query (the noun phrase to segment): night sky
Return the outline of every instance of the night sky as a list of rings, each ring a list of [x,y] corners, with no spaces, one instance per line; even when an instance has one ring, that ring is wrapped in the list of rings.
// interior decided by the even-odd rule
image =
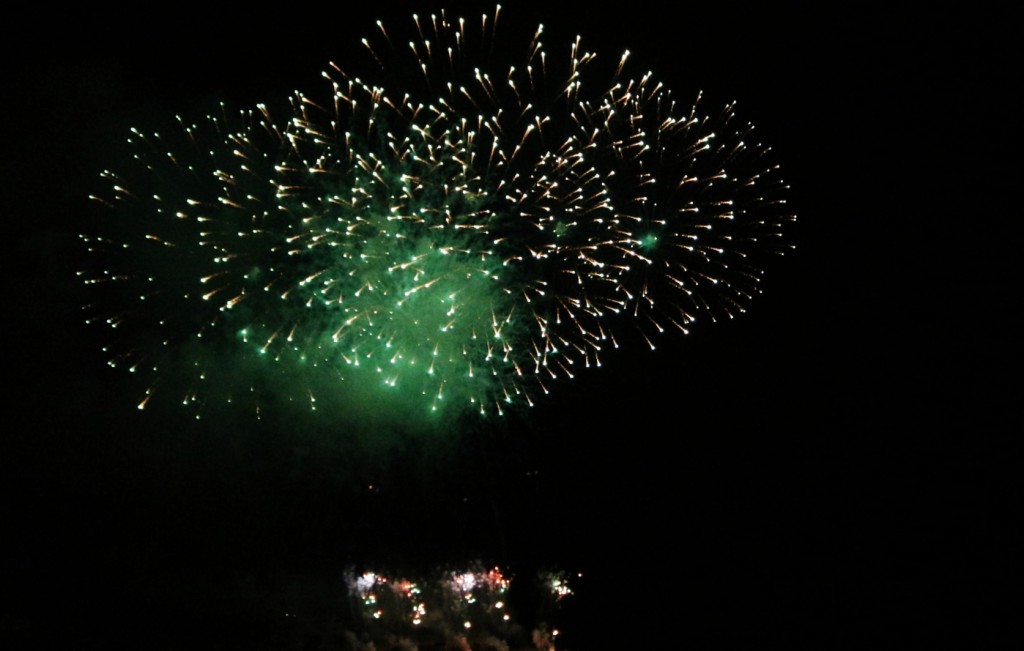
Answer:
[[[197,423],[186,413],[139,413],[136,390],[122,372],[106,368],[99,331],[82,324],[87,293],[73,274],[84,261],[77,234],[99,209],[85,197],[105,188],[98,173],[122,160],[128,127],[151,128],[177,113],[198,119],[221,100],[239,108],[326,88],[319,74],[329,60],[343,60],[379,17],[391,26],[408,20],[413,2],[379,2],[356,8],[226,14],[179,6],[145,15],[55,13],[3,26],[6,130],[0,162],[0,205],[4,221],[4,433],[1,437],[0,645],[6,648],[305,649],[343,595],[346,569],[387,568],[414,573],[476,560],[505,567],[525,583],[543,567],[583,573],[561,616],[567,650],[758,645],[824,648],[935,642],[962,636],[981,644],[1021,637],[1009,592],[1020,586],[1020,399],[1012,385],[1020,359],[1019,208],[1021,46],[1006,10],[897,11],[851,3],[804,13],[661,2],[625,3],[609,14],[584,2],[504,4],[502,19],[511,30],[544,22],[550,50],[580,34],[593,50],[611,57],[629,48],[634,62],[686,97],[703,88],[711,105],[738,100],[738,112],[773,149],[792,189],[795,253],[777,261],[747,315],[726,324],[704,323],[686,338],[663,337],[656,352],[632,347],[565,385],[531,412],[437,436],[375,431],[237,414]],[[491,3],[444,4],[475,19]],[[516,602],[528,623],[533,596],[525,589]]]

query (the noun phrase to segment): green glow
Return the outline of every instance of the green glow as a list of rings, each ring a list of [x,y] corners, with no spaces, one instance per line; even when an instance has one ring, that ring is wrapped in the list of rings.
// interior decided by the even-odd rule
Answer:
[[[111,327],[111,366],[125,365],[145,378],[143,408],[168,393],[199,413],[217,404],[242,405],[261,415],[273,405],[344,414],[351,420],[438,423],[473,411],[489,418],[536,403],[556,384],[600,364],[603,355],[619,346],[618,334],[638,331],[648,340],[667,330],[685,333],[699,311],[734,316],[757,290],[761,253],[779,253],[785,213],[781,182],[760,145],[753,148],[728,105],[716,119],[683,104],[649,74],[628,80],[626,69],[608,79],[590,71],[593,58],[546,57],[539,48],[522,61],[514,48],[495,53],[490,33],[469,39],[455,21],[432,26],[433,47],[452,53],[444,65],[419,57],[426,44],[394,51],[383,41],[373,47],[366,78],[332,68],[330,95],[312,98],[296,93],[289,113],[275,117],[263,108],[233,114],[223,109],[199,124],[183,123],[179,137],[131,133],[136,165],[123,173],[105,173],[112,191],[99,201],[114,209],[103,234],[81,236],[105,266],[83,276],[98,292],[96,321]],[[370,80],[374,74],[404,79],[407,87],[383,89]]]

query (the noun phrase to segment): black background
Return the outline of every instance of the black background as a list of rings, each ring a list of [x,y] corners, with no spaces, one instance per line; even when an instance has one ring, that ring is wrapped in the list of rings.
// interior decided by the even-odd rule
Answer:
[[[579,35],[606,57],[630,48],[636,68],[646,68],[685,97],[702,88],[715,103],[738,99],[740,112],[773,147],[792,186],[797,251],[773,268],[764,294],[742,319],[618,358],[567,387],[527,419],[440,440],[407,439],[389,452],[363,456],[277,425],[198,425],[137,415],[119,374],[104,367],[98,334],[81,324],[77,232],[96,210],[88,201],[128,130],[159,115],[200,115],[220,99],[242,106],[320,87],[324,63],[346,56],[378,18],[400,25],[413,4],[383,2],[354,8],[287,5],[226,11],[187,5],[122,11],[38,12],[6,23],[0,203],[4,218],[2,520],[0,639],[10,648],[230,648],[301,648],[335,602],[346,566],[424,567],[482,557],[525,577],[542,565],[583,572],[565,625],[567,649],[631,648],[646,643],[703,648],[756,643],[822,648],[947,640],[1004,641],[1020,635],[1010,594],[1020,586],[1020,488],[1018,371],[1021,295],[1018,282],[1021,48],[1007,10],[900,8],[844,3],[803,11],[638,1],[603,10],[585,2],[506,3],[501,16],[510,30],[544,22],[550,50]],[[474,18],[491,4],[448,4]],[[298,612],[307,626],[282,623],[284,611]]]

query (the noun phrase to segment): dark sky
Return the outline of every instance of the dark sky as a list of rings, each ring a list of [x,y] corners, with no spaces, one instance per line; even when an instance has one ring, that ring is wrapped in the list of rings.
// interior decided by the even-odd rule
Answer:
[[[347,54],[378,17],[393,25],[407,19],[410,3],[381,2],[349,9],[211,12],[177,5],[142,15],[89,11],[9,21],[4,28],[5,125],[0,187],[4,224],[5,435],[0,436],[3,600],[15,604],[0,616],[0,637],[20,648],[49,648],[54,640],[142,648],[257,648],[282,608],[301,603],[316,614],[318,591],[334,591],[345,566],[377,563],[419,569],[478,557],[526,575],[545,564],[585,573],[569,624],[570,650],[670,640],[699,648],[741,642],[826,648],[894,642],[903,646],[965,633],[1005,640],[1012,612],[1004,593],[1019,583],[1020,516],[1019,393],[1011,387],[1020,359],[1019,200],[1021,46],[1003,9],[895,10],[848,3],[803,12],[648,1],[597,12],[589,3],[508,3],[501,14],[511,28],[544,21],[551,45],[581,34],[593,49],[614,57],[624,48],[684,97],[701,88],[719,103],[734,99],[777,156],[793,189],[796,252],[771,269],[766,291],[744,318],[641,353],[624,354],[569,386],[527,418],[437,440],[410,436],[381,451],[353,441],[374,433],[300,432],[281,423],[158,421],[134,413],[117,373],[104,367],[98,335],[81,324],[77,232],[96,210],[86,201],[129,128],[178,113],[199,116],[220,99],[243,106],[321,87],[319,70]],[[490,4],[460,3],[457,7],[473,17]]]

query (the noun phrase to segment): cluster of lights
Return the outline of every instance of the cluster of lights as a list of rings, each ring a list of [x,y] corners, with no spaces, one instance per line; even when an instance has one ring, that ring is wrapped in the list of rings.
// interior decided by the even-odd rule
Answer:
[[[372,572],[366,572],[361,575],[350,577],[348,582],[351,593],[359,599],[367,615],[374,620],[379,620],[385,615],[384,606],[389,594],[402,605],[405,615],[413,626],[419,626],[426,614],[426,604],[420,599],[421,591],[417,584],[407,580],[391,581],[386,577]]]
[[[514,623],[508,605],[508,593],[513,579],[498,567],[487,568],[476,567],[439,573],[432,579],[415,581],[404,578],[395,578],[371,571],[348,575],[347,584],[361,616],[367,624],[393,635],[406,635],[424,640],[453,635],[452,631],[461,630],[460,635],[505,639],[524,635]],[[555,605],[572,593],[564,573],[545,573],[540,576],[540,584],[546,587],[551,603]],[[559,635],[557,629],[549,631],[541,627],[534,631],[533,636],[548,639]]]

